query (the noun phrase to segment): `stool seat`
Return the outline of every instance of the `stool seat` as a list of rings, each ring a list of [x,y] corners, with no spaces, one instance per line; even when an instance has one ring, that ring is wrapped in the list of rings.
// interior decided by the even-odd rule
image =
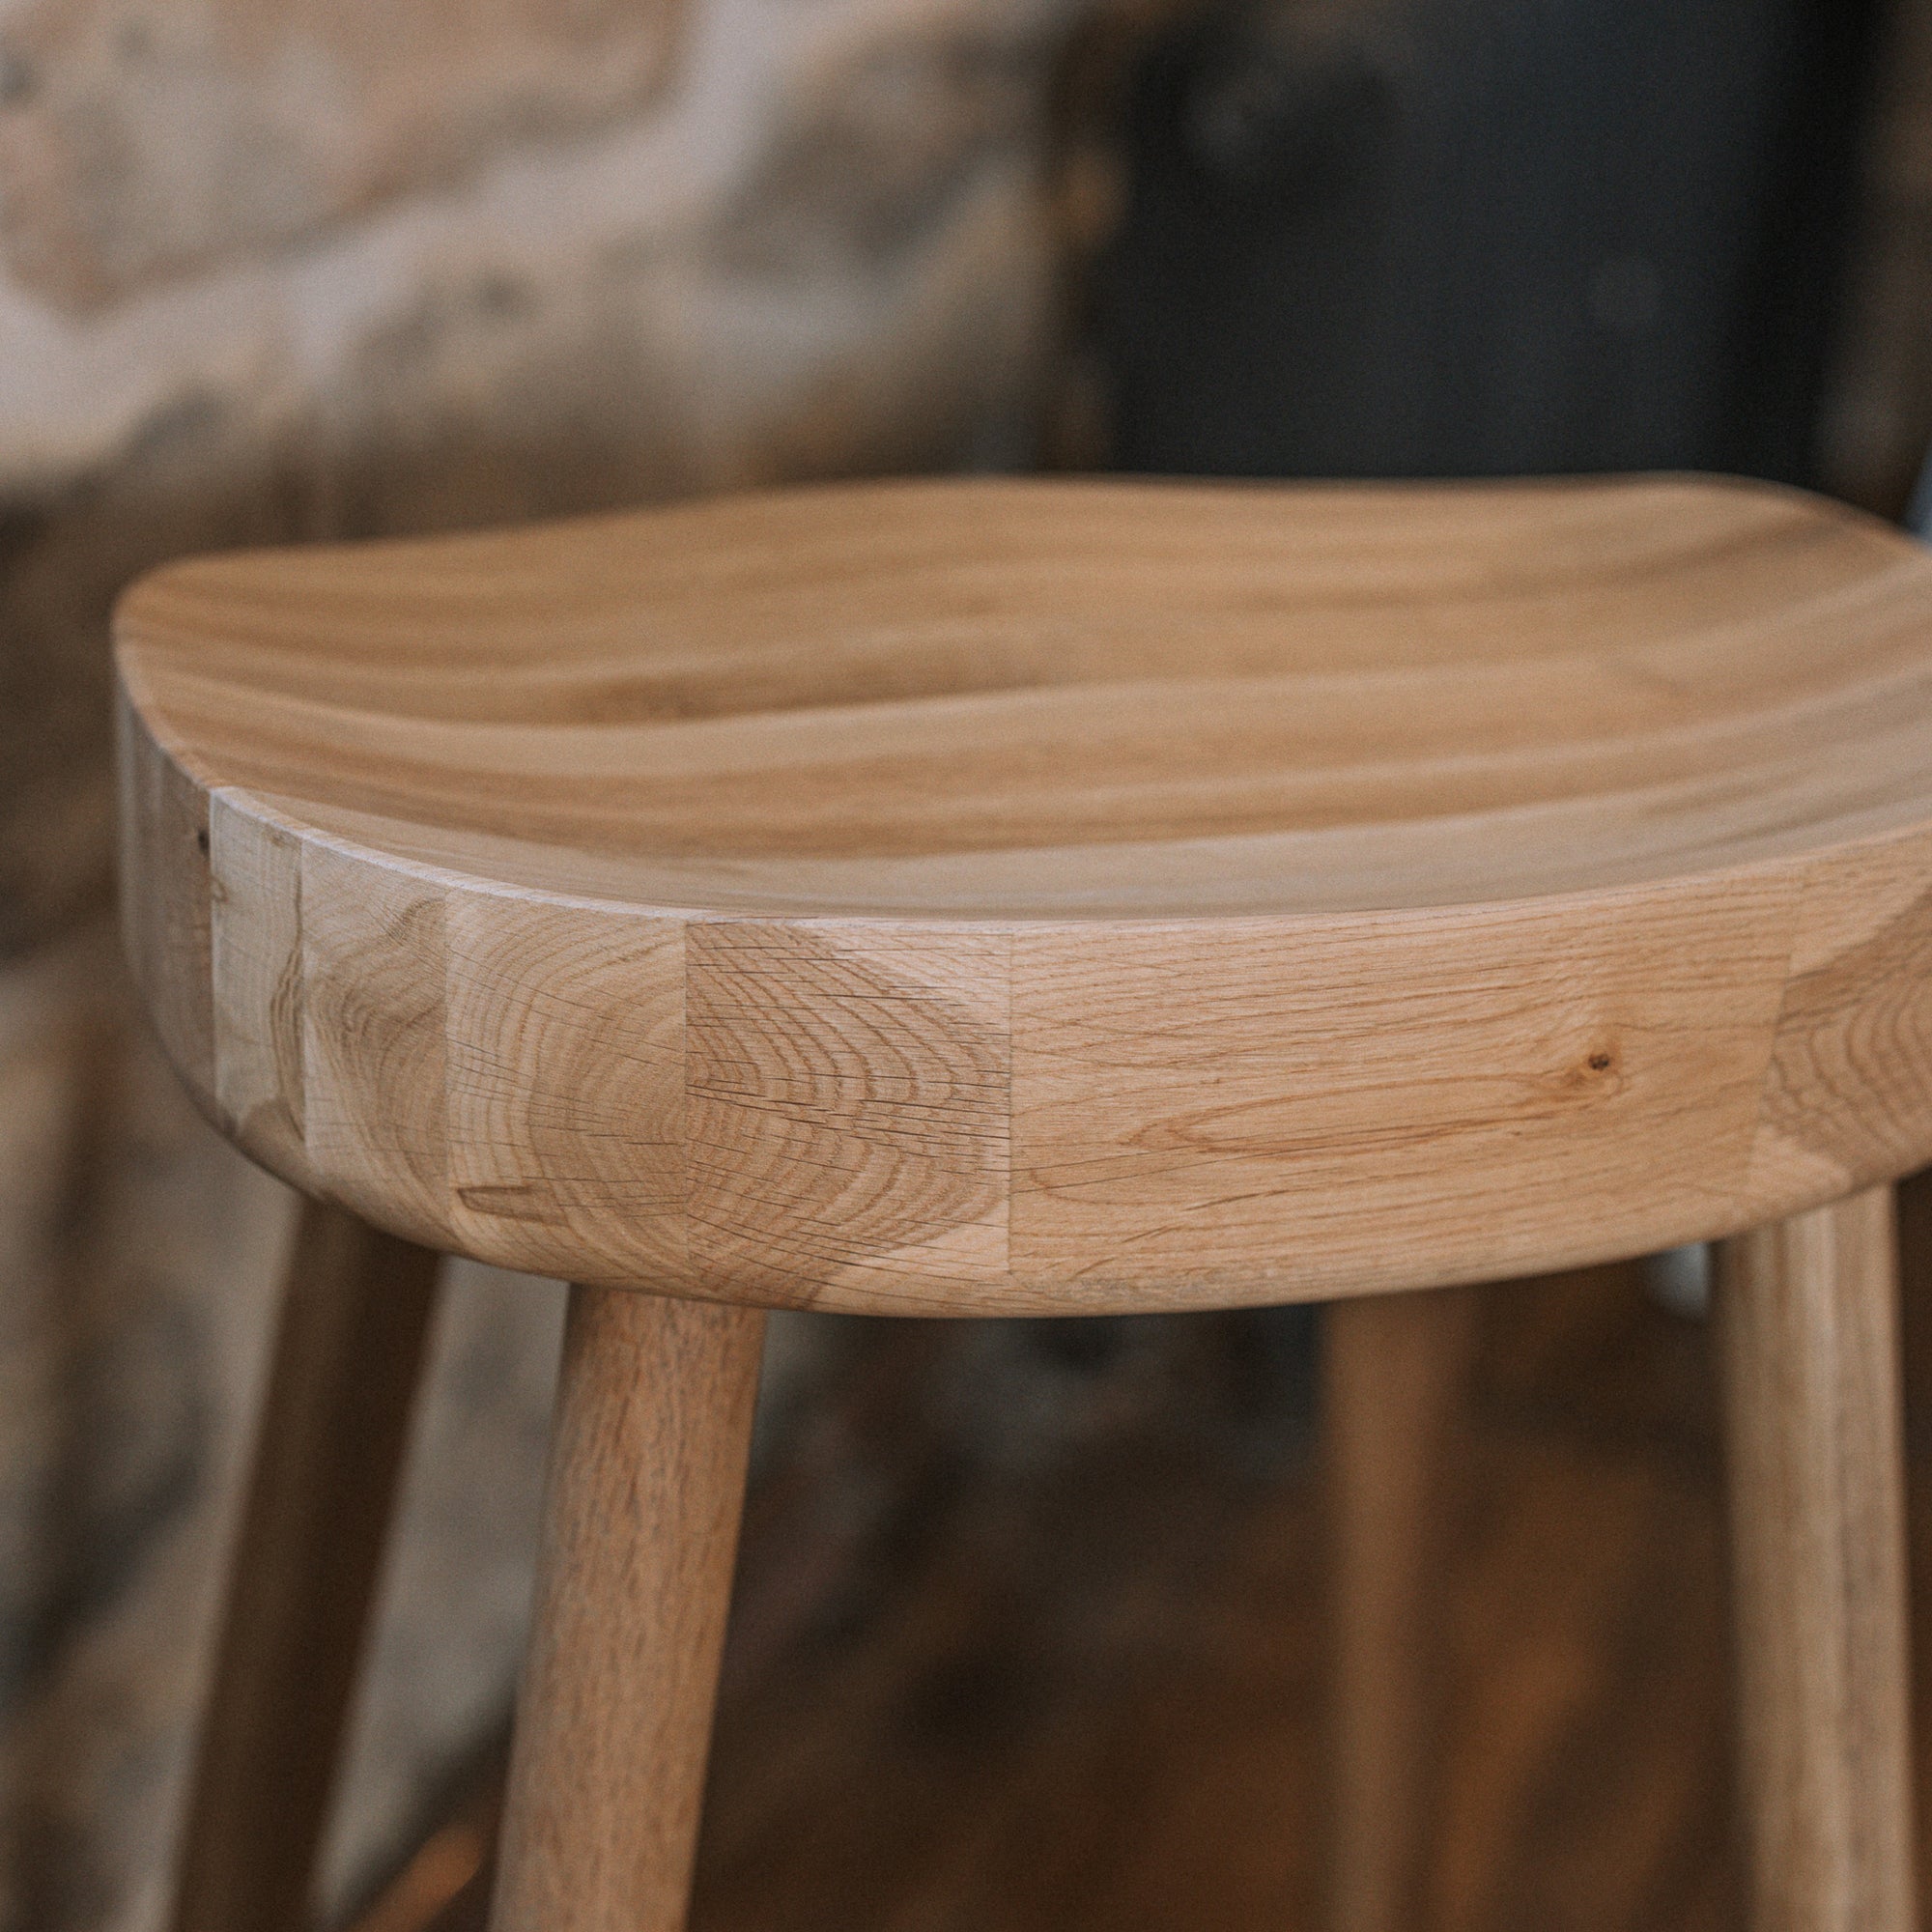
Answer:
[[[1874,521],[1796,494],[1730,482],[1669,478],[1502,486],[1277,486],[979,480],[789,491],[508,533],[193,560],[150,577],[119,611],[129,948],[166,1048],[207,1112],[270,1169],[412,1241],[582,1282],[741,1301],[895,1312],[1031,1313],[1270,1302],[1506,1276],[1736,1233],[1892,1178],[1932,1157],[1932,556]]]

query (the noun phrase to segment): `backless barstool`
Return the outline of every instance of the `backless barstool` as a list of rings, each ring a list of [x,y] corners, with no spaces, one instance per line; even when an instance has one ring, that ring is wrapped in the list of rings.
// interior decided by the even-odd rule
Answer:
[[[765,1307],[960,1316],[1171,1310],[1332,1297],[1358,1467],[1406,1426],[1377,1386],[1433,1387],[1380,1296],[1726,1238],[1720,1293],[1752,1901],[1758,1932],[1909,1932],[1913,1908],[1891,1180],[1932,1156],[1932,558],[1876,523],[1794,494],[1721,482],[1656,479],[1510,487],[1234,487],[1002,480],[818,488],[497,535],[192,561],[150,577],[120,611],[126,923],[138,981],[173,1063],[218,1127],[307,1196],[182,1869],[182,1932],[268,1932],[298,1921],[440,1250],[573,1280],[574,1288],[493,1925],[500,1932],[671,1932],[684,1918]],[[1344,1563],[1350,1684],[1401,1608],[1400,1562]],[[1390,1713],[1342,1709],[1337,1761],[1346,1804],[1370,1803]],[[1361,1821],[1343,1830],[1360,1897],[1393,1850]]]

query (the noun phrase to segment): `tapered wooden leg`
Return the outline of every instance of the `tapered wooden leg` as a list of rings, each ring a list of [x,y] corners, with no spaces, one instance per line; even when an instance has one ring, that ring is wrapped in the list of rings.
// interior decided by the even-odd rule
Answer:
[[[685,1922],[719,1662],[729,1599],[764,1324],[761,1311],[577,1287],[572,1292],[547,1491],[533,1628],[521,1689],[491,1932],[678,1932]]]
[[[322,1205],[304,1203],[296,1231],[249,1492],[244,1508],[179,1867],[174,1932],[295,1932],[309,1922],[314,1870],[404,1451],[434,1300],[438,1257]]]
[[[1910,1932],[1914,1919],[1903,1473],[1896,1324],[1896,1264],[1891,1190],[1883,1187],[1730,1241],[1720,1256],[1718,1290],[1719,1341],[1725,1404],[1741,1714],[1741,1774],[1754,1932]]]
[[[1476,1303],[1466,1291],[1365,1297],[1327,1308],[1323,1348],[1323,1433],[1330,1483],[1334,1669],[1330,1719],[1333,1839],[1329,1921],[1333,1932],[1408,1932],[1418,1923],[1427,1842],[1439,1665],[1436,1609],[1446,1545],[1442,1483],[1470,1366]]]

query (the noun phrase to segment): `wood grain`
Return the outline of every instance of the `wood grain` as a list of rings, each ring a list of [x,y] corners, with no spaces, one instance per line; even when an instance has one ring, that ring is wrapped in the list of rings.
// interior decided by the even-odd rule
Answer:
[[[1725,1398],[1748,1874],[1754,1932],[1908,1932],[1916,1924],[1903,1466],[1896,1307],[1897,1280],[1891,1188],[1883,1186],[1727,1243],[1719,1280],[1719,1355]]]
[[[319,1204],[304,1203],[298,1225],[251,1483],[232,1566],[227,1606],[178,1869],[173,1932],[288,1932],[310,1921],[314,1872],[403,1455],[431,1317],[438,1258]]]
[[[1802,921],[1796,933],[1753,1161],[1753,1192],[1770,1199],[1794,1192],[1836,1198],[1868,1178],[1897,1176],[1922,1164],[1915,1099],[1932,1054],[1932,909],[1925,881],[1932,868],[1932,838],[1924,838],[1916,851],[1889,846],[1861,853],[1807,881]]]
[[[1188,1280],[1235,1300],[1272,1281],[1279,1298],[1473,1280],[1645,1249],[1659,1225],[1694,1224],[1743,1199],[1793,918],[1789,886],[1754,870],[1726,881],[1674,881],[1577,904],[1548,900],[1394,918],[1218,923],[1210,946],[1190,926],[1137,925],[1113,931],[1098,1000],[1093,936],[1077,926],[1033,927],[1018,938],[1012,1238],[1039,1275],[1078,1294],[1127,1302],[1136,1281]]]
[[[1321,1923],[1332,1774],[1325,1732],[1335,1659],[1322,1463],[1287,1448],[1307,1396],[1298,1377],[1256,1386],[1255,1327],[1215,1319],[1137,1326],[1120,1352],[1054,1373],[1002,1421],[988,1392],[1048,1338],[896,1323],[876,1333],[859,1384],[832,1392],[810,1430],[776,1440],[749,1502],[698,1860],[693,1932],[1243,1932]],[[1660,1308],[1634,1265],[1489,1288],[1434,1596],[1440,1614],[1439,1747],[1420,1932],[1743,1932],[1741,1874],[1734,1852],[1721,1486],[1708,1328]],[[1914,1438],[1915,1570],[1932,1577],[1932,1436]],[[434,1932],[482,1932],[480,1886]],[[1932,1589],[1915,1596],[1920,1655],[1932,1640]],[[1932,1727],[1920,1719],[1920,1790],[1932,1789]],[[365,1932],[418,1932],[384,1914]],[[1148,1350],[1173,1365],[1150,1384]]]
[[[622,925],[581,907],[450,900],[446,1004],[448,1161],[457,1237],[533,1272],[564,1273],[585,1240],[601,1244],[602,1270],[639,1282],[680,1278],[686,1264],[684,931],[671,921],[639,918]]]
[[[1327,1922],[1331,1932],[1406,1932],[1425,1921],[1424,1883],[1439,1780],[1436,1733],[1448,1654],[1446,1603],[1450,1553],[1457,1540],[1449,1501],[1457,1487],[1446,1472],[1463,1428],[1477,1333],[1477,1305],[1468,1292],[1421,1292],[1343,1301],[1328,1311],[1323,1331],[1323,1443],[1329,1465],[1331,1673],[1329,1794],[1333,1849]]]
[[[124,694],[116,706],[120,847],[119,896],[125,949],[137,988],[166,1057],[204,1114],[216,1115],[209,811],[208,796],[157,744]]]
[[[306,1006],[300,909],[301,840],[288,829],[233,809],[226,798],[210,798],[210,950],[213,1003],[213,1091],[220,1117],[248,1144],[273,1149],[277,1171],[311,1193],[316,1185],[307,1144],[305,1023]]]
[[[696,923],[690,934],[688,1070],[694,1176],[692,1245],[715,1292],[810,1302],[825,1284],[871,1298],[918,1301],[1002,1283],[1008,1275],[1007,1179],[1009,1160],[1009,946],[1004,934],[846,932],[736,922]]]
[[[533,1634],[522,1679],[492,1932],[680,1932],[684,1925],[737,1538],[764,1322],[761,1312],[580,1288],[573,1290],[550,1467]]]
[[[1769,487],[1673,478],[1505,486],[1239,486],[959,480],[777,493],[507,534],[174,565],[135,589],[118,618],[128,729],[128,930],[163,1037],[213,1113],[259,1160],[413,1239],[599,1285],[865,1311],[1018,1313],[1265,1302],[1475,1281],[1719,1236],[1839,1197],[1932,1156],[1932,556],[1858,514]]]

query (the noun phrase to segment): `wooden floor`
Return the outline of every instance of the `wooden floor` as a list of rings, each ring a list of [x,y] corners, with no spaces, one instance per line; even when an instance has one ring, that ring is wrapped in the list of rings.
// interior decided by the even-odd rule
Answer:
[[[1319,1924],[1321,1882],[1322,1526],[1293,1321],[1237,1316],[1088,1328],[855,1324],[844,1390],[753,1494],[723,1697],[693,1932],[1231,1932]],[[1482,1376],[1451,1486],[1458,1553],[1440,1591],[1447,1653],[1438,1830],[1428,1920],[1432,1932],[1718,1932],[1740,1922],[1729,1817],[1723,1551],[1707,1330],[1655,1305],[1632,1267],[1485,1290]],[[485,1766],[360,1932],[481,1932],[483,1864],[498,1775]],[[1906,1197],[1908,1350],[1921,1741],[1932,1729],[1932,1191]]]

